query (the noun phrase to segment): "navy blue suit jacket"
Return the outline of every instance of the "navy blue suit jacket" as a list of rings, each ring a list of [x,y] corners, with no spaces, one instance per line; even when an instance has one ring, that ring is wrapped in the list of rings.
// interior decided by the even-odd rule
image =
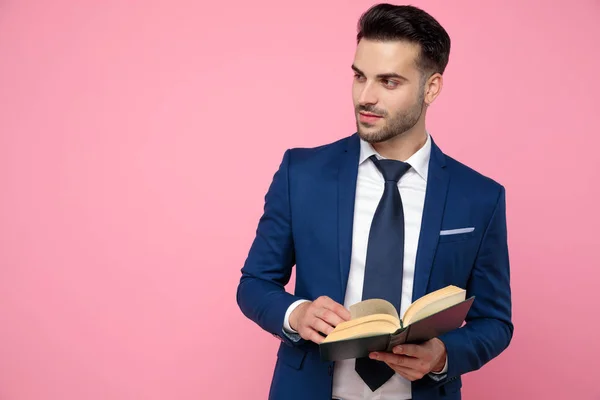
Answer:
[[[256,235],[243,268],[237,292],[237,302],[244,315],[281,340],[270,391],[270,399],[311,400],[331,399],[333,363],[319,361],[318,345],[306,340],[292,341],[283,333],[284,316],[288,307],[298,299],[314,300],[323,294],[343,305],[350,266],[352,235],[353,213],[360,147],[359,138],[356,133],[333,143],[313,148],[297,148],[287,150],[265,197],[264,212],[258,224]],[[444,154],[433,141],[431,153],[421,232],[419,240],[414,281],[413,300],[449,284],[467,289],[467,296],[477,296],[463,327],[440,337],[447,349],[448,370],[444,379],[437,381],[428,376],[412,383],[414,400],[460,398],[461,375],[476,370],[498,355],[509,345],[513,332],[504,187]],[[289,281],[293,266],[297,266],[294,294],[287,293],[283,288]],[[473,232],[440,236],[440,231],[474,226]]]

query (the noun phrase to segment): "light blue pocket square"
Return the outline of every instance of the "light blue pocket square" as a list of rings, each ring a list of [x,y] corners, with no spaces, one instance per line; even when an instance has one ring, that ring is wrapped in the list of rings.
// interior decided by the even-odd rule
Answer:
[[[442,236],[447,235],[452,235],[466,233],[473,232],[475,228],[473,227],[469,227],[467,228],[454,229],[448,230],[444,230],[440,231],[440,235]]]

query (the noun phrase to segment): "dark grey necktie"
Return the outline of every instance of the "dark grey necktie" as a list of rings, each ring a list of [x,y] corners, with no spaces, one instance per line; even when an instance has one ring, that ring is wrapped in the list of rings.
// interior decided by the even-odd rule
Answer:
[[[385,181],[384,192],[374,215],[369,233],[362,300],[373,298],[382,298],[392,303],[400,314],[403,268],[404,240],[404,216],[402,202],[397,184],[402,175],[410,168],[409,164],[394,160],[379,160],[374,156],[370,156],[373,162],[381,172]],[[383,362],[366,358],[357,358],[355,369],[367,385],[374,391],[386,382],[395,372]]]

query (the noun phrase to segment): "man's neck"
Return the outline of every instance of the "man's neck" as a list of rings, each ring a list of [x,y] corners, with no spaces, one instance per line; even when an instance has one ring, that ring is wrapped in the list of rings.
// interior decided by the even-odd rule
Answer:
[[[372,144],[373,148],[381,155],[386,158],[396,160],[405,161],[425,145],[427,138],[427,133],[424,128],[419,130],[408,131],[389,140],[384,142],[376,143]]]

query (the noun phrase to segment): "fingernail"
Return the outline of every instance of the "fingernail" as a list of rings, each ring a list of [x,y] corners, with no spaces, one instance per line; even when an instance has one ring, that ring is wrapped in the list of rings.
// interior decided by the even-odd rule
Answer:
[[[399,346],[396,348],[396,353],[401,353],[403,349],[401,348],[403,347]]]
[[[370,356],[370,358],[375,359],[379,358],[378,357],[378,354],[376,353],[371,353]]]

